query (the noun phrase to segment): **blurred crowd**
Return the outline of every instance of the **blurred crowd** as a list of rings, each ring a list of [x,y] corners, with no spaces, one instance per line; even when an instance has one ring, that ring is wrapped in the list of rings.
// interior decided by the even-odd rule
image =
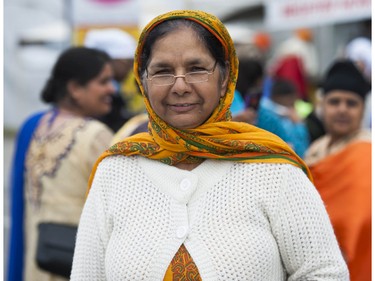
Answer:
[[[303,158],[306,150],[313,141],[325,134],[321,105],[322,97],[322,84],[325,78],[323,74],[319,73],[319,54],[314,43],[314,35],[312,30],[307,28],[300,28],[295,30],[293,35],[274,47],[270,38],[262,32],[262,41],[256,35],[250,50],[248,45],[244,45],[241,40],[234,39],[240,64],[237,86],[237,93],[231,108],[234,120],[248,122],[275,133],[288,143]],[[343,52],[339,53],[328,65],[332,64],[338,59],[348,59],[354,62],[369,84],[371,81],[371,40],[369,33],[363,33],[354,38],[348,43]],[[371,129],[371,91],[365,98],[365,109],[362,124],[363,128]]]
[[[315,185],[321,196],[329,214],[343,254],[349,268],[351,280],[371,280],[371,94],[371,71],[372,67],[371,36],[369,31],[359,34],[350,40],[342,51],[329,62],[329,66],[322,75],[318,71],[319,54],[314,46],[314,35],[311,29],[302,28],[295,30],[294,35],[273,48],[274,52],[270,55],[271,41],[266,44],[254,44],[252,55],[238,41],[237,45],[240,64],[237,88],[238,93],[232,105],[233,118],[239,121],[248,122],[278,135],[293,148],[298,155],[305,160],[312,173]]]
[[[238,79],[234,98],[231,108],[233,120],[248,123],[278,135],[307,163],[313,175],[314,183],[324,202],[330,217],[344,257],[348,264],[352,280],[371,280],[371,99],[371,38],[368,33],[359,34],[350,40],[343,51],[331,61],[323,74],[319,73],[319,54],[315,46],[313,29],[300,28],[295,30],[292,36],[275,47],[268,33],[259,32],[253,36],[251,44],[245,43],[240,38],[232,37],[239,60]],[[136,41],[134,37],[117,28],[104,28],[89,31],[79,52],[80,64],[74,63],[74,51],[70,50],[60,57],[42,94],[45,101],[51,104],[51,109],[27,120],[19,133],[12,172],[12,225],[8,280],[21,280],[22,271],[12,268],[20,263],[25,252],[28,258],[24,261],[27,276],[39,276],[27,280],[67,280],[60,276],[55,279],[45,279],[50,275],[30,262],[36,254],[36,228],[41,221],[50,220],[77,224],[85,199],[86,183],[90,174],[90,169],[100,152],[128,136],[148,130],[148,116],[143,108],[136,111],[131,110],[131,95],[127,94],[125,84],[130,82],[135,91],[139,90],[132,74]],[[28,245],[20,245],[24,231],[33,234],[28,236]],[[70,78],[59,74],[61,68],[72,69]],[[22,172],[26,177],[21,183],[15,183]],[[50,187],[63,186],[67,187],[58,191]],[[89,54],[90,49],[99,50],[98,54]],[[73,207],[66,207],[67,202],[74,202]],[[95,58],[99,60],[98,65],[92,65]],[[24,226],[20,225],[25,218],[28,223]],[[26,202],[24,208],[22,203],[24,193]],[[86,61],[81,58],[87,56]]]

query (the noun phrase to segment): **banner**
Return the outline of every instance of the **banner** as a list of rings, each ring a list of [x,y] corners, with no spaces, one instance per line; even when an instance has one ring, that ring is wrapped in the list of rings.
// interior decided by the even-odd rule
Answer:
[[[266,4],[266,18],[265,22],[269,30],[293,29],[301,26],[308,27],[316,26],[333,23],[347,22],[359,20],[371,17],[371,0],[269,0]]]

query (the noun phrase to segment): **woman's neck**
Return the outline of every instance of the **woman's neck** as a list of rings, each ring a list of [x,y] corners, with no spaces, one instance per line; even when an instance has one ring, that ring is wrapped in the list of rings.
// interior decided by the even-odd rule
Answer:
[[[191,171],[200,165],[202,163],[185,163],[181,162],[183,163],[178,163],[174,165],[176,167],[180,169],[185,170]]]
[[[358,129],[350,134],[344,135],[331,135],[328,147],[330,148],[335,145],[340,143],[344,142],[344,143],[349,141],[357,135],[360,130],[361,129]]]
[[[57,109],[58,109],[60,113],[65,114],[76,116],[83,117],[85,116],[79,108],[73,105],[68,102],[61,102],[57,105]]]

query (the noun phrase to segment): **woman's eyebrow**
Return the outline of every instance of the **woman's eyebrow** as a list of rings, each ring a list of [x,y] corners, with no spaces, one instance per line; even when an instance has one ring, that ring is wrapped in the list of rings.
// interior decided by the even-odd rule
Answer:
[[[189,60],[187,63],[187,65],[197,65],[206,64],[206,60],[203,60],[199,58],[194,58],[196,59]]]
[[[167,62],[159,61],[160,62],[156,62],[149,65],[148,68],[150,70],[166,69],[173,68],[172,64]],[[188,60],[184,63],[185,67],[190,67],[196,65],[206,65],[208,64],[206,60],[203,60],[199,58],[194,58],[189,60]]]
[[[154,63],[150,65],[149,64],[149,68],[154,68],[152,69],[157,68],[164,68],[171,67],[171,65],[167,63],[163,62],[156,62],[158,63]]]

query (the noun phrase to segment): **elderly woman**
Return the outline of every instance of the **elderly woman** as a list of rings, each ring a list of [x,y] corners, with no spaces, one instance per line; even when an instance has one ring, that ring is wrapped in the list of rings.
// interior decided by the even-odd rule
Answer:
[[[371,146],[371,132],[362,128],[361,124],[365,107],[365,98],[370,88],[368,83],[354,63],[348,60],[339,60],[332,64],[324,78],[322,107],[323,111],[323,120],[327,133],[312,144],[306,155],[306,162],[309,166],[314,177],[315,184],[326,206],[341,249],[350,271],[350,281],[371,281],[371,275]]]
[[[113,146],[99,158],[79,227],[71,280],[213,280],[348,280],[347,268],[339,250],[330,222],[318,193],[305,173],[309,174],[303,162],[277,137],[246,123],[231,122],[230,106],[235,88],[238,63],[231,38],[223,25],[215,16],[199,11],[173,11],[157,17],[146,26],[140,37],[135,59],[134,71],[143,94],[149,117],[149,132],[134,135]]]

